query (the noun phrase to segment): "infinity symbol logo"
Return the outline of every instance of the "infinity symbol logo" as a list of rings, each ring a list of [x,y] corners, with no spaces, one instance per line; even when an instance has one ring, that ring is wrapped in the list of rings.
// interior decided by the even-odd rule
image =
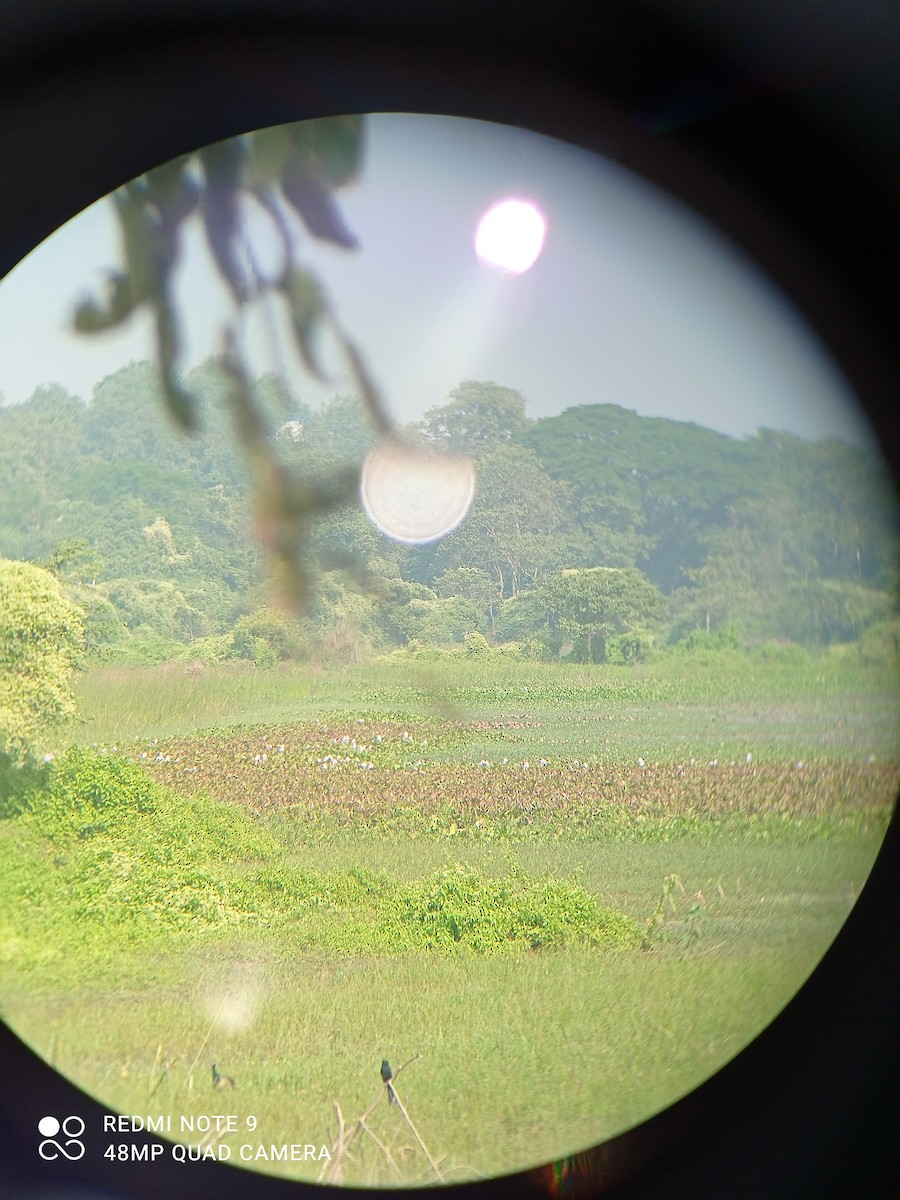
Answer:
[[[80,1159],[85,1154],[85,1144],[79,1140],[85,1129],[85,1121],[76,1115],[70,1115],[60,1123],[57,1118],[50,1116],[43,1117],[38,1123],[38,1129],[45,1139],[39,1145],[38,1150],[41,1157],[49,1161],[55,1160],[61,1155],[72,1162]],[[65,1145],[54,1140],[61,1128],[66,1137]]]

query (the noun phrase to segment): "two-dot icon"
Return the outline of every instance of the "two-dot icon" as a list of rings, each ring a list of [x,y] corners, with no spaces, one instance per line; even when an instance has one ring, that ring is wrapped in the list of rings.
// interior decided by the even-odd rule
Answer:
[[[57,1159],[61,1155],[72,1162],[84,1157],[85,1145],[79,1140],[85,1129],[85,1121],[76,1115],[67,1116],[60,1122],[56,1117],[48,1115],[39,1119],[38,1130],[44,1140],[39,1144],[38,1151],[41,1157],[49,1161]],[[64,1142],[55,1140],[61,1130],[64,1136]]]

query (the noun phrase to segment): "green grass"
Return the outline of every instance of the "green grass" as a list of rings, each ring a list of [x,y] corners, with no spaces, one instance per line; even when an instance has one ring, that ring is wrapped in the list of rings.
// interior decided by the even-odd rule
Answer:
[[[378,1097],[380,1059],[386,1054],[395,1065],[417,1052],[423,1057],[402,1074],[397,1086],[431,1152],[442,1158],[450,1178],[522,1168],[615,1135],[690,1090],[741,1048],[804,979],[804,964],[774,951],[740,956],[596,956],[580,950],[511,959],[425,960],[417,956],[339,960],[243,945],[226,952],[185,951],[162,960],[145,959],[143,978],[136,962],[111,997],[78,982],[66,994],[37,985],[7,1001],[9,1021],[34,1031],[28,1040],[60,1070],[116,1110],[131,1113],[180,1113],[222,1111],[256,1115],[263,1142],[329,1142],[333,1133],[333,1100],[350,1122]],[[376,1133],[399,1147],[412,1141],[386,1103],[371,1118]],[[226,1099],[211,1090],[208,1075],[212,1058],[238,1081]],[[358,1163],[361,1182],[391,1182],[376,1154]],[[164,1083],[148,1098],[158,1045],[170,1067]],[[224,998],[227,1022],[208,1039],[192,1076],[191,1068]]]
[[[900,690],[897,669],[828,656],[786,666],[739,654],[711,663],[673,656],[643,667],[582,667],[473,659],[433,667],[391,658],[362,668],[329,671],[308,667],[268,671],[212,668],[194,676],[179,664],[158,668],[108,668],[91,671],[77,681],[78,719],[47,745],[53,751],[73,741],[110,744],[154,736],[171,737],[220,726],[276,724],[339,711],[498,724],[513,753],[597,755],[622,760],[640,755],[649,761],[696,757],[743,757],[748,751],[780,758],[869,756],[896,758],[900,749]],[[495,737],[471,737],[469,748],[479,759],[495,749]]]
[[[97,671],[80,679],[80,721],[55,742],[56,762],[0,824],[0,1005],[9,1024],[63,1072],[113,1110],[144,1114],[225,1111],[257,1116],[258,1131],[228,1136],[231,1144],[331,1143],[336,1100],[348,1125],[379,1100],[367,1123],[389,1154],[360,1137],[344,1180],[379,1185],[435,1178],[409,1127],[381,1091],[379,1063],[419,1056],[399,1077],[397,1090],[447,1181],[514,1170],[585,1147],[627,1129],[690,1090],[740,1050],[783,1006],[814,968],[852,907],[877,854],[897,785],[897,697],[891,672],[828,658],[788,667],[749,659],[686,666],[670,659],[642,669],[451,663],[439,669],[395,661],[343,672]],[[260,1169],[314,1179],[321,1164],[259,1164]],[[212,1092],[210,1062],[238,1080],[235,1092]],[[102,745],[62,757],[67,743]]]

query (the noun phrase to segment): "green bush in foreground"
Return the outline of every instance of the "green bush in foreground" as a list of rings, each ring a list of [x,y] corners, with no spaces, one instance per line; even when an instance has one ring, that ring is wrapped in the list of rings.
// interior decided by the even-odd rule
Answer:
[[[593,897],[575,882],[549,878],[530,879],[518,874],[488,879],[474,870],[457,865],[438,872],[423,881],[400,887],[383,920],[385,926],[410,948],[423,948],[442,951],[468,949],[485,955],[511,949],[559,948],[575,945],[625,949],[643,947],[647,940],[637,924],[622,913],[599,907]]]
[[[216,925],[241,918],[230,901],[227,871],[249,859],[259,859],[271,853],[275,844],[253,825],[245,811],[198,796],[183,799],[149,778],[137,763],[76,746],[55,764],[47,784],[28,795],[27,819],[48,839],[56,855],[57,868],[66,878],[71,914],[109,925],[129,926],[134,934],[149,925],[181,926],[198,922]]]
[[[62,722],[75,712],[70,680],[84,639],[84,620],[82,611],[64,596],[58,580],[49,572],[30,563],[0,559],[0,755],[14,765],[23,765],[34,759],[38,740],[49,726]]]
[[[527,877],[517,871],[497,879],[457,865],[418,881],[406,882],[356,867],[327,874],[283,865],[283,850],[237,806],[212,801],[201,793],[186,798],[151,780],[137,763],[84,748],[73,748],[55,764],[48,781],[30,794],[24,820],[48,842],[55,860],[53,885],[66,894],[66,910],[53,919],[116,928],[136,939],[156,929],[221,928],[248,924],[295,938],[299,944],[354,954],[412,951],[492,953],[573,946],[628,948],[644,945],[645,937],[637,924],[619,912],[599,907],[593,897],[574,881]]]

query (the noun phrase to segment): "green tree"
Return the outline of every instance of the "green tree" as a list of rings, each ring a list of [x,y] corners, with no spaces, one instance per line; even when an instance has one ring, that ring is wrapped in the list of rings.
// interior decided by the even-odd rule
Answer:
[[[32,564],[0,559],[0,755],[20,765],[33,758],[38,738],[49,727],[71,716],[76,708],[69,681],[84,638],[84,624],[81,610],[64,596],[59,581],[49,572]]]
[[[525,415],[526,400],[518,391],[492,382],[466,380],[453,389],[446,404],[429,408],[417,428],[427,442],[437,443],[457,453],[482,454],[510,441],[529,425]]]
[[[487,572],[503,598],[515,596],[522,588],[534,584],[545,571],[562,564],[558,561],[559,544],[557,535],[564,523],[568,499],[567,488],[546,475],[532,450],[513,444],[501,446],[483,457],[479,464],[477,497],[469,515],[460,528],[443,541],[434,558],[437,571],[460,567],[474,567]]]
[[[259,666],[268,666],[278,662],[302,656],[305,648],[296,617],[291,613],[271,608],[260,608],[236,621],[232,634],[233,648],[237,657],[256,661]]]
[[[496,582],[487,571],[481,568],[468,566],[462,566],[446,569],[434,580],[434,591],[442,598],[460,597],[469,601],[477,607],[482,614],[486,614],[490,629],[494,628],[497,614],[502,598],[501,591]]]
[[[573,568],[545,578],[539,592],[551,621],[576,641],[576,648],[587,661],[603,661],[606,656],[606,644],[612,637],[644,628],[662,619],[666,610],[664,598],[654,584],[635,568],[597,568],[578,570]]]
[[[101,573],[104,564],[94,548],[83,538],[61,540],[51,555],[45,565],[58,579],[70,581],[80,585],[85,584],[89,579],[93,580]]]

